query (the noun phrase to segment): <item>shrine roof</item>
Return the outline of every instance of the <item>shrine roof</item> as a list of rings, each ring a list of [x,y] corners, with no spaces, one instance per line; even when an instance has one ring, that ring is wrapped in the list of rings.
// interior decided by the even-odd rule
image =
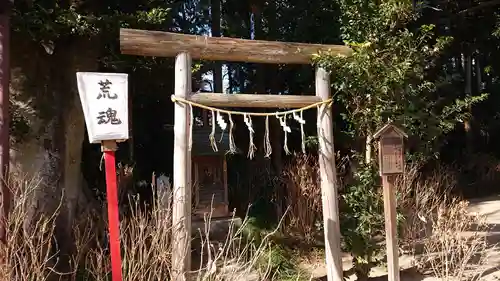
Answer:
[[[392,123],[389,123],[385,125],[380,129],[373,135],[373,139],[377,139],[381,137],[382,135],[390,132],[393,131],[397,134],[405,138],[408,138],[408,135],[402,130],[399,127]]]

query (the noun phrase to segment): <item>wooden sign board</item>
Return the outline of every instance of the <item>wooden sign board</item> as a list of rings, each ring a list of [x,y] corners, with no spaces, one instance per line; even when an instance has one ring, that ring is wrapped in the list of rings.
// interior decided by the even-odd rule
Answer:
[[[399,174],[404,172],[404,155],[403,140],[401,137],[393,136],[385,136],[380,139],[379,145],[380,153],[380,171],[382,175]]]
[[[380,175],[389,175],[400,174],[404,172],[405,161],[404,156],[404,138],[408,136],[399,129],[391,124],[385,126],[374,135],[374,138],[379,140],[379,157]]]
[[[87,127],[90,143],[98,143],[109,140],[123,141],[129,138],[128,117],[128,74],[118,73],[77,72],[77,77],[78,89]]]

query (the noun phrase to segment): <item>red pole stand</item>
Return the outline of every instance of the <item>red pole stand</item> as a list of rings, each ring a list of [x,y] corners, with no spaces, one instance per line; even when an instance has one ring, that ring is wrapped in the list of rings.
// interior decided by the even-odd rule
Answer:
[[[102,150],[104,154],[106,179],[107,191],[108,220],[109,224],[109,240],[111,256],[112,276],[112,281],[122,281],[121,253],[120,244],[119,208],[118,205],[117,179],[116,170],[116,164],[115,153],[117,146],[115,141],[102,141]]]

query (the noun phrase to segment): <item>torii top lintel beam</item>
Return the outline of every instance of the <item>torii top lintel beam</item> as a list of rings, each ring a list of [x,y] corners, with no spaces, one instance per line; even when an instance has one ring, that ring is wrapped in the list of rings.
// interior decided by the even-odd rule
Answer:
[[[320,52],[329,52],[334,54],[347,56],[351,54],[352,50],[347,46],[283,42],[256,40],[240,39],[224,37],[213,37],[165,32],[121,28],[120,31],[120,46],[122,54],[163,57],[173,57],[182,52],[187,52],[191,54],[192,58],[197,59],[220,61],[249,62],[254,63],[289,64],[310,64],[312,61],[312,56]]]

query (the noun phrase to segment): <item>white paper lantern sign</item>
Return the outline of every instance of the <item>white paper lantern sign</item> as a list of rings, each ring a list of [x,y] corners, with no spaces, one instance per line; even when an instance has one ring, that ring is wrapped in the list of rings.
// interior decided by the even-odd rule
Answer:
[[[123,141],[129,139],[128,116],[128,74],[120,73],[77,72],[77,77],[78,89],[88,132],[90,143],[99,143],[103,141],[110,140]]]

